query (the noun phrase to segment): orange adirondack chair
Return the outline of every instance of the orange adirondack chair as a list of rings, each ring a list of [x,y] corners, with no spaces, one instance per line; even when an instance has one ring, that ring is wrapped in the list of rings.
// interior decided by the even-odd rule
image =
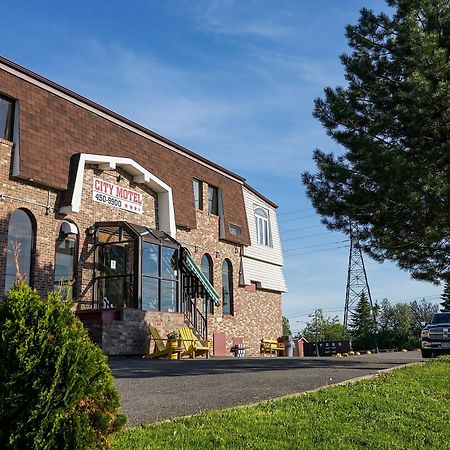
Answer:
[[[180,335],[181,345],[184,351],[183,350],[180,357],[188,356],[194,359],[198,356],[204,355],[209,359],[210,345],[210,340],[200,341],[195,335],[191,328],[187,327],[183,327],[179,329]]]

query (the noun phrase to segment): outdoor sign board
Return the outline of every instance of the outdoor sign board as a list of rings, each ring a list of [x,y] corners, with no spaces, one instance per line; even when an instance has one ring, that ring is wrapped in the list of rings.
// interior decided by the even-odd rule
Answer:
[[[122,209],[134,213],[139,214],[143,214],[143,200],[141,194],[134,190],[105,181],[98,178],[94,177],[93,184],[93,200],[100,203],[116,208]]]

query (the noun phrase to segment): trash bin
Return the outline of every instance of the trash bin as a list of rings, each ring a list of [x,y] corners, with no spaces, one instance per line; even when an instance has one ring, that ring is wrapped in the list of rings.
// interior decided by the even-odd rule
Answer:
[[[293,338],[290,334],[289,336],[283,336],[283,342],[285,347],[284,356],[291,357],[293,357],[294,353],[294,345]]]

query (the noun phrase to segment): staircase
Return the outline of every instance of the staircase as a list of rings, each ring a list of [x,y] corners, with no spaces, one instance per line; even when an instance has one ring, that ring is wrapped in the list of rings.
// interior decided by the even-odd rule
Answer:
[[[185,320],[188,326],[193,329],[195,334],[202,339],[207,339],[208,332],[207,325],[207,320],[205,316],[198,307],[196,303],[201,303],[201,299],[197,300],[197,302],[190,297],[191,296],[183,294],[183,311]]]

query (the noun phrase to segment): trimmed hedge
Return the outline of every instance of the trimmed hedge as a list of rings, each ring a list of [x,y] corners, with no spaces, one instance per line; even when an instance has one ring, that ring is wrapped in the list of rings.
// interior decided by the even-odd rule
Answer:
[[[90,341],[87,332],[71,310],[71,305],[63,302],[57,293],[50,293],[45,300],[34,290],[22,283],[17,283],[7,294],[0,306],[0,448],[11,449],[81,449],[104,448],[109,445],[107,435],[118,430],[126,423],[126,418],[118,413],[120,402],[106,358],[98,347]]]

